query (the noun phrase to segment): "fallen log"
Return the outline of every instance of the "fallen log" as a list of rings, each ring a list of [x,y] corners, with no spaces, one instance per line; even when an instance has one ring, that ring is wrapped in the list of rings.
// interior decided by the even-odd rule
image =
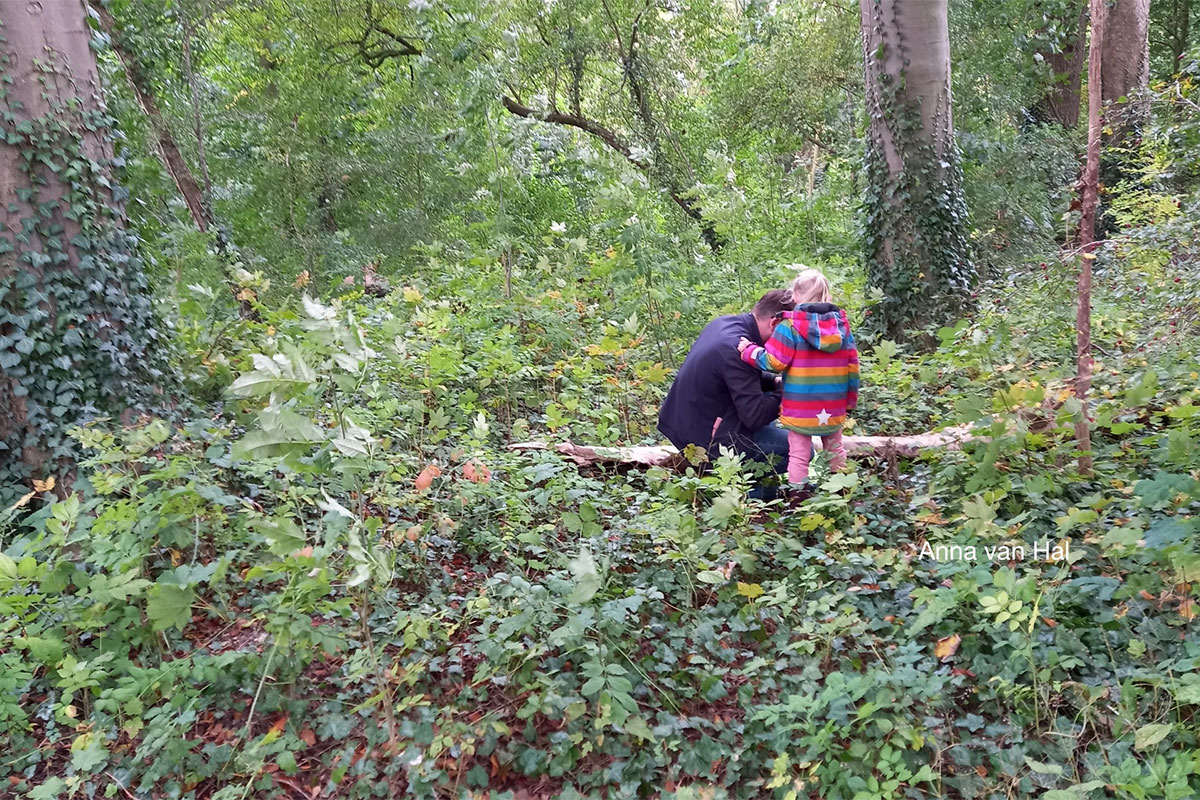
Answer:
[[[555,451],[579,465],[609,463],[672,467],[680,463],[682,456],[674,446],[645,446],[611,447],[581,445],[570,442],[531,441],[511,444],[508,449],[514,451]],[[920,434],[899,436],[844,436],[843,441],[848,457],[890,456],[915,457],[923,450],[934,448],[953,450],[961,449],[964,442],[977,438],[972,433],[972,425],[968,424]]]

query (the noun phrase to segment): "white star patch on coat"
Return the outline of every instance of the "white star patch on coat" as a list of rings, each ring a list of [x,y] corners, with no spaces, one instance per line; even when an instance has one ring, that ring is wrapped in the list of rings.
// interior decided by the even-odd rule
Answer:
[[[817,415],[817,419],[820,425],[828,425],[831,416],[825,409],[821,409],[823,410]]]

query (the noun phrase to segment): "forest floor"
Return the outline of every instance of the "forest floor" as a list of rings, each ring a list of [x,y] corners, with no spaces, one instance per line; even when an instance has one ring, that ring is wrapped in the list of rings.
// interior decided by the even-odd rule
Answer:
[[[351,293],[333,305],[297,301],[232,335],[200,370],[221,391],[179,428],[153,422],[115,435],[96,428],[78,434],[92,458],[80,472],[81,495],[61,501],[39,492],[0,522],[0,796],[31,797],[665,797],[1187,798],[1200,794],[1197,513],[1200,509],[1196,284],[1164,267],[1097,272],[1094,475],[1076,472],[1071,264],[1034,269],[988,287],[971,319],[941,332],[938,348],[921,354],[884,342],[864,350],[864,390],[853,433],[892,435],[974,424],[979,442],[857,461],[846,475],[817,470],[822,492],[798,508],[746,499],[750,476],[731,458],[707,472],[578,465],[551,451],[509,451],[508,444],[531,439],[609,444],[656,443],[653,412],[670,377],[648,324],[611,321],[585,298],[554,290],[456,315],[462,289],[427,276],[379,301]]]

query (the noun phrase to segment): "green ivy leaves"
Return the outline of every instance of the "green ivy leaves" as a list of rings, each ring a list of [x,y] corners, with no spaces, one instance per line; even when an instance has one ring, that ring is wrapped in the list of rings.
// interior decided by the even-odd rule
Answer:
[[[21,230],[21,235],[0,239],[0,252],[7,253],[0,274],[0,364],[11,383],[0,388],[0,402],[12,409],[18,424],[5,427],[0,439],[0,461],[0,505],[24,493],[30,478],[70,475],[76,450],[65,431],[72,426],[100,416],[116,417],[131,411],[162,410],[171,395],[172,378],[162,356],[164,345],[134,236],[124,228],[123,193],[113,177],[114,160],[90,156],[111,146],[112,120],[94,106],[92,98],[65,96],[62,85],[45,85],[50,111],[36,118],[7,90],[0,92],[0,154],[23,178],[23,185],[16,186],[5,209],[9,230]],[[25,68],[14,54],[0,61],[0,77],[6,84],[9,70]]]

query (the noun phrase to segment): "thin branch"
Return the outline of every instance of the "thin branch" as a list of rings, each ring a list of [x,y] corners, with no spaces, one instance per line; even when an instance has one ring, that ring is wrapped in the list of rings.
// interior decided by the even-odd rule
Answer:
[[[621,154],[632,164],[643,172],[650,173],[650,163],[634,156],[630,148],[618,134],[597,122],[584,117],[556,110],[540,112],[523,105],[507,95],[501,95],[501,102],[508,111],[517,116],[575,128],[586,132],[602,141],[610,148]],[[721,250],[723,241],[710,220],[705,219],[696,200],[685,196],[684,192],[677,186],[668,182],[663,188],[680,209],[700,226],[702,236],[713,252]]]
[[[163,115],[144,69],[134,53],[130,52],[122,40],[122,33],[107,7],[96,0],[90,0],[89,5],[95,11],[102,32],[107,35],[122,66],[135,97],[148,122],[163,165],[182,197],[196,226],[201,231],[207,231],[212,221],[210,211],[204,201],[204,193],[179,149]]]
[[[586,132],[600,139],[609,147],[623,155],[628,161],[642,171],[649,171],[649,163],[635,157],[630,148],[615,132],[596,122],[581,116],[556,110],[540,112],[521,104],[507,95],[502,95],[501,100],[503,105],[512,114],[525,118],[537,119],[548,123],[573,127]]]

